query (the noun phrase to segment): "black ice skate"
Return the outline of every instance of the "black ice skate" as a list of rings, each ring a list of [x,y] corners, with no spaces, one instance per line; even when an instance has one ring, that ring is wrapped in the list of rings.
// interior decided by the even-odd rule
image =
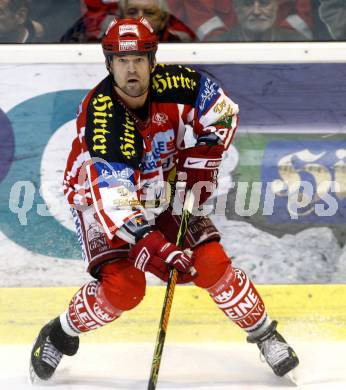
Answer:
[[[71,356],[77,353],[79,345],[79,337],[72,337],[66,334],[62,329],[59,318],[58,316],[57,318],[51,321],[42,328],[35,342],[31,353],[30,362],[30,381],[33,383],[42,380],[47,380],[51,378],[62,358],[63,354]]]
[[[295,368],[299,363],[298,357],[292,348],[287,343],[283,337],[276,331],[277,321],[273,321],[265,332],[265,333],[258,337],[248,336],[247,341],[251,343],[256,343],[260,350],[261,354],[277,376],[281,377],[283,376]]]

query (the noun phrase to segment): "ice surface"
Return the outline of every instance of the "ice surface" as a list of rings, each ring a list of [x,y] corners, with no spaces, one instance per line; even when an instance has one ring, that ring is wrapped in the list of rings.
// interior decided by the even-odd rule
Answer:
[[[276,377],[266,365],[259,360],[259,352],[254,345],[238,343],[172,344],[167,344],[165,347],[157,389],[162,390],[249,390],[292,389],[296,387],[288,379]],[[129,343],[105,344],[82,344],[78,353],[75,357],[64,357],[52,381],[45,384],[43,388],[50,388],[58,390],[102,390],[115,389],[119,390],[146,389],[154,345],[149,343],[133,344]],[[307,343],[295,342],[294,346],[302,362],[297,369],[298,388],[304,390],[346,389],[346,342]],[[31,345],[0,345],[0,389],[22,390],[35,388],[40,389],[42,385],[31,386],[28,381],[28,363]]]

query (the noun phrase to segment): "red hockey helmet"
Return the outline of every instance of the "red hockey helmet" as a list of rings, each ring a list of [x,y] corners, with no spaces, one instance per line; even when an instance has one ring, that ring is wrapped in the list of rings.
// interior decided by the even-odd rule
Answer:
[[[104,54],[107,58],[115,54],[130,54],[134,52],[146,52],[155,54],[157,50],[158,40],[150,24],[144,17],[137,19],[114,19],[110,24],[102,40],[102,46]]]

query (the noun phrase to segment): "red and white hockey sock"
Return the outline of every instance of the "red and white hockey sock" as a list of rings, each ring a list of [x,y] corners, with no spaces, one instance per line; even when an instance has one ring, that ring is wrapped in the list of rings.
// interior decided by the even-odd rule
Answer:
[[[99,328],[113,321],[121,315],[122,311],[114,308],[106,299],[100,287],[100,281],[91,281],[83,286],[73,297],[70,303],[67,311],[60,315],[60,321],[63,329],[69,336],[77,336],[78,334]]]
[[[253,334],[259,334],[263,332],[271,322],[268,316],[263,302],[259,294],[250,280],[242,270],[235,268],[229,265],[224,274],[216,284],[207,289],[210,295],[219,308],[235,323],[244,330]]]

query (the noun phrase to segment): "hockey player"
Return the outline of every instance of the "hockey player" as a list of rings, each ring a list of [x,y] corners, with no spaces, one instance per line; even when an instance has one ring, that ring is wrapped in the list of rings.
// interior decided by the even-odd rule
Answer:
[[[87,270],[95,278],[80,288],[71,300],[66,311],[43,327],[34,344],[31,355],[30,378],[48,380],[52,376],[63,356],[76,354],[81,334],[108,324],[138,305],[145,295],[145,272],[150,272],[166,282],[172,266],[179,271],[178,283],[192,282],[201,288],[206,289],[215,303],[229,318],[246,332],[248,341],[257,345],[265,359],[276,375],[282,376],[298,365],[298,357],[276,329],[278,322],[270,320],[261,297],[244,271],[235,267],[221,245],[219,233],[208,217],[192,215],[186,236],[184,251],[174,244],[180,219],[169,204],[169,187],[165,182],[174,182],[175,173],[184,180],[188,189],[196,190],[196,197],[202,205],[216,186],[216,178],[223,151],[227,149],[236,130],[238,107],[217,84],[195,70],[185,66],[156,64],[157,38],[148,22],[143,18],[114,20],[106,31],[102,44],[109,75],[87,94],[80,106],[77,118],[77,133],[67,163],[64,180],[64,191],[71,206]],[[184,147],[185,126],[192,125],[196,140],[195,147]],[[146,208],[150,207],[157,216],[153,218]]]

